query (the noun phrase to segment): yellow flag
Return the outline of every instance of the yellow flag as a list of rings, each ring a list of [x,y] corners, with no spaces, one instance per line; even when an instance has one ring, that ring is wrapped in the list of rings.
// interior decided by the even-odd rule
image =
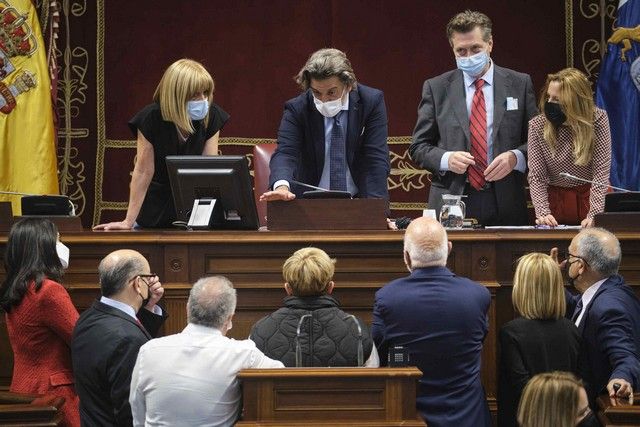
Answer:
[[[58,194],[57,169],[53,116],[49,76],[43,39],[35,8],[30,0],[0,0],[0,191],[8,191],[35,194]],[[20,214],[20,197],[0,194],[0,200],[11,200],[14,214]]]

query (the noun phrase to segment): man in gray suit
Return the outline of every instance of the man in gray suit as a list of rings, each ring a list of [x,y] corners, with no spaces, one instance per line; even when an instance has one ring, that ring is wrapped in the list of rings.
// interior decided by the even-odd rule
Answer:
[[[425,81],[412,142],[409,151],[412,159],[433,174],[428,206],[440,211],[443,194],[467,195],[467,217],[477,218],[482,225],[520,225],[528,223],[524,187],[524,174],[526,170],[527,128],[529,119],[538,113],[530,76],[495,65],[490,57],[493,45],[491,20],[482,13],[468,10],[453,17],[447,25],[447,34],[455,56],[457,69]]]

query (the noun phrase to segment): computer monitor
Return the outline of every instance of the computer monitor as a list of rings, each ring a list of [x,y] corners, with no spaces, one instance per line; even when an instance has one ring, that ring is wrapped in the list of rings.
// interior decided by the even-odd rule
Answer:
[[[167,156],[166,161],[176,212],[177,220],[189,223],[190,228],[235,229],[243,229],[254,230],[258,229],[258,217],[255,204],[247,159],[243,156],[195,156]]]
[[[640,192],[614,192],[605,194],[605,203],[604,212],[640,212]]]

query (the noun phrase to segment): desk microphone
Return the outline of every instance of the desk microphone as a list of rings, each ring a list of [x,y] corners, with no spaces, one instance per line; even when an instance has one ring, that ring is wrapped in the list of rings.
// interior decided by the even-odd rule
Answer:
[[[293,180],[289,180],[290,183],[293,183],[298,185],[316,190],[323,191],[327,192],[331,190],[315,186],[304,183],[299,181]]]
[[[298,323],[296,331],[295,344],[295,357],[296,367],[302,367],[302,352],[299,339],[300,339],[301,330],[302,324],[306,318],[312,317],[312,314],[306,314],[301,316]],[[310,348],[313,344],[310,340],[309,344]],[[310,324],[310,328],[314,327]]]
[[[36,194],[19,192],[7,191],[0,190],[0,194],[10,195],[14,195],[32,197],[45,197],[49,196],[54,197],[64,197],[67,201],[69,205],[70,209],[70,216],[74,216],[76,215],[75,211],[75,207],[73,203],[69,198],[68,196],[60,195],[40,195]]]
[[[567,179],[572,180],[583,182],[602,187],[608,188],[612,188],[612,189],[624,192],[631,192],[630,190],[618,187],[613,186],[608,184],[601,183],[596,181],[584,179],[565,172],[562,172],[558,174],[560,176]]]
[[[359,367],[365,366],[364,365],[363,342],[362,329],[360,323],[354,315],[347,315],[344,320],[351,318],[355,323],[357,327],[358,336],[357,355],[357,362]]]

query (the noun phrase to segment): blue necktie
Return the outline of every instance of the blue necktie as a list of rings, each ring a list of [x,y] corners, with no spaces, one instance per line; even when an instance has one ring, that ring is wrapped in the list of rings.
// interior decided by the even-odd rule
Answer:
[[[581,297],[575,308],[572,318],[573,323],[575,323],[579,316],[583,308],[583,302]]]
[[[330,190],[347,191],[346,178],[345,139],[344,132],[340,119],[344,111],[341,111],[335,116],[331,136],[331,141],[329,153],[330,169]]]

